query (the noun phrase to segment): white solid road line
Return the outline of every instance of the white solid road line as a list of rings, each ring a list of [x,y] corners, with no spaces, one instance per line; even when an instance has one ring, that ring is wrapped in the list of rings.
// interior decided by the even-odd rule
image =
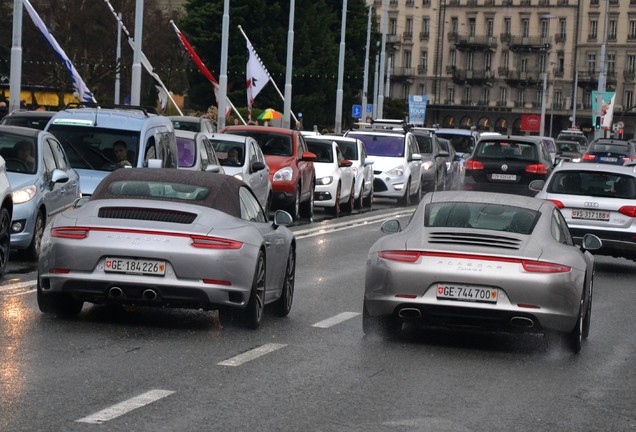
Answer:
[[[286,344],[269,343],[257,348],[256,348],[234,357],[224,361],[218,363],[218,365],[225,366],[239,366],[245,363],[272,352],[284,347],[288,345]]]
[[[319,322],[313,325],[313,327],[324,328],[328,328],[345,321],[357,316],[361,313],[351,312],[344,312],[335,316]]]
[[[118,417],[138,408],[140,408],[170,395],[174,393],[174,391],[156,389],[147,392],[123,402],[117,404],[91,415],[78,420],[76,422],[95,424],[100,424]]]

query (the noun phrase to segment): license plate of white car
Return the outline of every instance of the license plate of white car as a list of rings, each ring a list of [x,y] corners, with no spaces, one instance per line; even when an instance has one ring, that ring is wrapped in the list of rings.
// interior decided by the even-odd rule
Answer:
[[[499,180],[514,181],[517,179],[517,176],[513,174],[501,174],[495,173],[491,175],[491,179],[495,180]]]
[[[584,210],[572,210],[572,218],[575,219],[598,220],[608,221],[610,218],[610,213],[602,211]]]
[[[618,160],[618,158],[612,157],[601,157],[600,160],[606,162],[617,162]]]
[[[498,291],[496,288],[487,288],[459,285],[437,284],[437,299],[453,300],[473,302],[497,303]]]
[[[149,275],[158,275],[163,276],[165,273],[165,261],[159,260],[147,260],[124,258],[105,258],[104,270],[107,272],[126,273],[131,273]]]

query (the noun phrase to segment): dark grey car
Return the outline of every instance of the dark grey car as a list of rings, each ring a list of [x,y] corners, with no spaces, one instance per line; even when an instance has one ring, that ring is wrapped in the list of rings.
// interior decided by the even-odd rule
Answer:
[[[422,192],[446,190],[447,186],[446,182],[447,178],[447,168],[446,161],[450,154],[441,148],[436,135],[427,131],[414,129],[413,133],[416,139],[422,159]]]

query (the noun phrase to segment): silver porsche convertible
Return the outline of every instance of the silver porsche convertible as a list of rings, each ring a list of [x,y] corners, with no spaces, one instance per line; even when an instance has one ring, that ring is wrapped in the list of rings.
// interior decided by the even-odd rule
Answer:
[[[158,169],[120,169],[106,177],[84,204],[61,214],[51,221],[43,236],[37,283],[37,299],[41,312],[70,316],[77,315],[85,302],[98,304],[115,303],[210,310],[218,309],[222,315],[239,317],[248,328],[258,328],[266,305],[271,302],[276,315],[285,316],[290,312],[294,291],[295,263],[295,239],[293,233],[284,226],[292,222],[291,215],[282,211],[277,211],[270,223],[258,201],[245,183],[233,177],[215,173]]]
[[[443,192],[426,194],[407,226],[402,229],[399,220],[386,221],[382,226],[383,231],[391,234],[380,239],[371,247],[367,260],[363,315],[363,329],[365,333],[377,331],[390,335],[399,334],[404,322],[446,327],[469,327],[486,330],[532,332],[564,335],[574,352],[580,352],[582,340],[588,336],[591,317],[594,258],[588,251],[601,247],[601,241],[593,235],[585,235],[581,247],[574,245],[563,216],[553,203],[529,197],[483,192]]]

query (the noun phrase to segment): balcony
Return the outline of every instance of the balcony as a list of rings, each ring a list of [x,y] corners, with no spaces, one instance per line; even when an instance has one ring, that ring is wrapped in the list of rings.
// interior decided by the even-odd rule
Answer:
[[[578,87],[591,91],[598,89],[598,84],[599,70],[588,69],[578,70]],[[617,75],[615,70],[613,71],[607,71],[606,77],[607,91],[611,91],[616,86],[617,82]]]
[[[636,76],[636,72],[633,70],[625,70],[623,73],[624,80],[629,82],[633,82],[634,81]]]
[[[551,45],[551,37],[547,36],[547,37],[536,36],[532,37],[518,36],[511,36],[509,44],[510,50],[517,53],[527,52],[542,52],[550,49]]]
[[[550,4],[550,0],[539,0],[539,6],[549,6]]]
[[[564,75],[564,70],[560,68],[554,68],[553,71],[553,76],[556,78],[562,78]]]
[[[427,73],[427,69],[428,69],[426,65],[418,65],[417,67],[417,71],[418,75],[426,75]]]
[[[477,85],[475,86],[483,85],[494,80],[493,73],[489,70],[475,70],[455,69],[452,74],[452,78],[454,83],[460,85]]]
[[[565,110],[566,108],[565,102],[562,100],[560,101],[553,101],[551,105],[551,108],[554,110]]]
[[[458,68],[454,65],[447,65],[445,68],[446,74],[452,75],[455,71]]]
[[[531,0],[520,0],[520,6],[530,6],[531,4]]]
[[[501,33],[500,35],[500,39],[502,43],[509,43],[512,37],[511,33]]]
[[[557,0],[557,5],[560,6],[568,6],[569,2],[569,0]]]
[[[448,42],[452,43],[456,43],[459,38],[459,36],[457,32],[450,32],[448,33],[447,34],[447,38]]]
[[[506,78],[506,82],[509,86],[514,87],[535,87],[541,86],[543,81],[543,77],[542,72],[537,69],[531,69],[526,71],[510,70]]]
[[[419,37],[421,42],[422,41],[429,40],[430,36],[430,34],[427,30],[427,32],[420,32]]]
[[[402,38],[404,42],[412,42],[413,34],[411,31],[406,31],[404,32],[403,33]]]
[[[394,67],[392,70],[392,78],[396,80],[398,80],[401,78],[410,78],[415,76],[416,68],[410,67]]]
[[[454,99],[445,99],[444,102],[445,105],[454,105],[455,103]]]
[[[566,40],[566,34],[558,34],[556,35],[555,36],[555,42],[558,43],[564,43]]]
[[[456,49],[462,52],[471,51],[496,51],[498,43],[497,42],[497,37],[493,36],[457,36],[455,43]]]
[[[477,6],[478,4],[477,0],[467,0],[467,6]]]
[[[507,77],[509,73],[509,71],[508,67],[499,67],[497,70],[498,76],[503,77]]]

